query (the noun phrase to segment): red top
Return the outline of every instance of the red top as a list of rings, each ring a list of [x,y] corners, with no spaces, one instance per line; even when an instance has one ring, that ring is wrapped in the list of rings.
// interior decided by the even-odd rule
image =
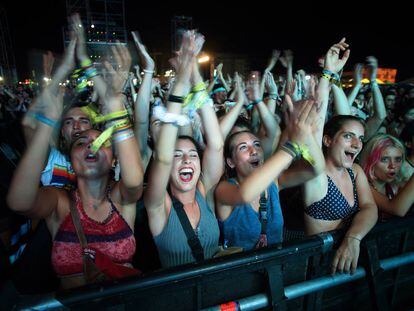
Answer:
[[[81,223],[89,246],[100,251],[108,256],[114,263],[121,264],[131,263],[134,254],[136,249],[136,242],[132,230],[120,214],[110,199],[108,199],[111,204],[111,210],[109,215],[103,222],[99,222],[88,217],[83,208],[82,203],[76,190],[75,194],[76,202],[76,207],[79,213]],[[72,219],[70,212],[60,226],[53,242],[52,253],[51,258],[53,267],[58,276],[64,276],[83,273],[83,263],[81,247]]]

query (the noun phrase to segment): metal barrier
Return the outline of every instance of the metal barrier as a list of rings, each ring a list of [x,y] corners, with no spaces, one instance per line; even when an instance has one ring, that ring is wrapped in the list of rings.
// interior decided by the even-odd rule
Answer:
[[[366,276],[366,272],[364,268],[361,267],[356,269],[355,273],[353,275],[347,274],[337,274],[333,276],[327,276],[291,285],[284,288],[284,295],[287,300],[293,299],[321,290],[360,279]],[[233,303],[238,305],[239,309],[245,311],[256,310],[267,307],[270,305],[268,297],[264,294],[260,294],[254,296],[243,298]],[[410,252],[405,254],[391,258],[385,259],[381,261],[381,268],[385,271],[391,270],[414,262],[414,252]],[[204,311],[218,311],[223,310],[219,304],[218,306],[202,309]]]
[[[251,251],[209,260],[199,264],[192,264],[150,273],[146,276],[86,287],[42,297],[24,297],[15,307],[19,309],[42,310],[66,307],[73,309],[97,308],[120,306],[124,309],[138,309],[153,310],[168,309],[193,310],[197,309],[210,310],[255,310],[268,307],[280,309],[302,309],[313,310],[322,308],[322,291],[351,282],[360,288],[360,294],[369,295],[374,310],[388,310],[391,305],[401,300],[401,291],[396,289],[399,284],[414,286],[414,272],[409,271],[403,280],[400,268],[414,262],[414,216],[402,219],[391,220],[387,223],[379,224],[365,237],[361,246],[360,265],[354,275],[338,274],[331,276],[326,273],[332,254],[332,250],[341,240],[344,232],[336,231],[309,237],[297,242],[286,243],[281,247],[273,247],[256,251]],[[400,236],[396,242],[382,241],[391,235]],[[293,306],[287,305],[290,301],[296,301],[306,294],[306,299],[297,303]],[[392,277],[386,275],[386,271],[398,269]],[[354,281],[364,279],[368,282],[358,284]],[[387,299],[392,291],[391,300]],[[331,302],[336,300],[333,294]]]

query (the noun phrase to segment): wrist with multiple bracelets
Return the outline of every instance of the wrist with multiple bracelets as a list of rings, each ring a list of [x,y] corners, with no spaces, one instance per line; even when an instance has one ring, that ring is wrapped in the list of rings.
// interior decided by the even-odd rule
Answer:
[[[75,70],[71,76],[73,80],[74,78],[77,82],[76,90],[79,92],[83,92],[87,87],[88,83],[86,82],[91,79],[98,75],[98,73],[96,69],[93,65],[91,60],[88,58],[85,59],[80,62],[80,68],[79,68]]]
[[[129,119],[127,110],[120,110],[108,114],[103,116],[99,115],[94,117],[94,123],[106,122],[106,128],[93,142],[91,146],[91,152],[96,153],[103,146],[108,147],[111,145],[110,138],[113,142],[118,143],[128,139],[134,137],[134,133],[132,129],[132,125]]]
[[[186,96],[177,96],[172,94],[168,96],[168,101],[170,102],[181,103],[183,110],[183,112],[191,117],[197,110],[201,108],[206,104],[213,105],[212,101],[206,90],[206,86],[204,82],[200,82],[192,88],[190,93]],[[187,125],[187,122],[178,115],[174,116],[173,114],[169,113],[165,113],[161,111],[158,111],[162,117],[161,121],[165,123],[169,123],[178,126],[182,126]],[[162,119],[168,119],[168,121],[162,121]],[[174,119],[177,122],[169,122]]]
[[[311,155],[307,146],[305,145],[300,145],[297,143],[292,141],[288,141],[280,147],[282,150],[288,153],[292,156],[294,161],[302,158],[312,165],[313,166],[315,165],[315,161]]]
[[[331,83],[337,86],[337,87],[341,87],[341,84],[340,77],[338,74],[326,69],[325,68],[322,72],[321,77],[326,79]]]

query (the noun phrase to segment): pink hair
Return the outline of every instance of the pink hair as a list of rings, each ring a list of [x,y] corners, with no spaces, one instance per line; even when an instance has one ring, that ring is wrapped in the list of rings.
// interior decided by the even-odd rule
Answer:
[[[364,171],[370,182],[376,179],[374,173],[374,167],[381,159],[382,152],[389,147],[394,147],[402,151],[403,160],[405,160],[405,151],[404,147],[400,141],[393,136],[384,134],[380,134],[372,138],[365,147],[361,159],[361,163]]]

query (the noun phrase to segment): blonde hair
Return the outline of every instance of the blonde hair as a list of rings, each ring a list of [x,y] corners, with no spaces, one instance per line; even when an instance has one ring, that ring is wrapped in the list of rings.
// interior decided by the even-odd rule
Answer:
[[[402,154],[402,159],[401,168],[396,178],[396,183],[400,183],[401,181],[405,180],[404,169],[404,164],[406,157],[405,148],[403,144],[400,140],[393,136],[388,134],[377,134],[368,141],[365,145],[361,153],[360,163],[367,177],[370,182],[376,180],[374,173],[374,168],[377,163],[381,160],[381,156],[384,150],[389,147],[393,147],[401,150]]]

